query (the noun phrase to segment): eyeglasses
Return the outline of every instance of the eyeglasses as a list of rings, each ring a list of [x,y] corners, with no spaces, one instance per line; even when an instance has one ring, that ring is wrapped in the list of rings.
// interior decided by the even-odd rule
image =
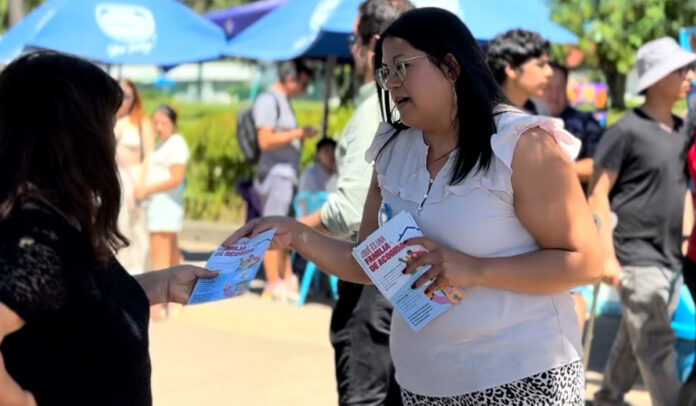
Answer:
[[[674,71],[676,72],[681,76],[686,76],[689,72],[694,71],[696,70],[696,64],[691,64],[684,66]]]
[[[428,56],[426,55],[421,55],[408,58],[400,58],[396,59],[392,69],[388,66],[383,66],[376,69],[375,74],[378,83],[381,88],[386,91],[389,90],[387,85],[390,77],[393,77],[402,83],[405,79],[407,66],[406,62]]]

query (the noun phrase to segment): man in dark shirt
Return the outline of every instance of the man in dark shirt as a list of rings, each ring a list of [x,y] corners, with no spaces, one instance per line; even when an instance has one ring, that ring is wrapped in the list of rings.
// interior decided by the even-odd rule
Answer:
[[[497,36],[487,45],[487,62],[496,80],[509,100],[518,107],[526,110],[533,114],[547,115],[547,111],[544,105],[532,99],[541,97],[552,73],[549,62],[550,43],[535,32],[519,29],[513,29]]]
[[[582,142],[582,146],[575,163],[575,170],[585,190],[592,174],[593,166],[593,157],[602,134],[602,128],[590,113],[582,112],[570,106],[567,97],[568,70],[565,66],[555,63],[550,63],[553,73],[546,88],[542,99],[548,108],[550,116],[562,119],[567,130]]]
[[[683,51],[672,38],[663,38],[645,43],[638,51],[636,60],[639,78],[638,90],[647,97],[642,107],[630,111],[607,131],[600,142],[594,157],[594,171],[590,184],[590,207],[594,216],[600,220],[600,237],[606,253],[603,281],[618,286],[622,308],[622,321],[607,363],[601,388],[594,396],[594,405],[623,405],[623,397],[631,388],[639,372],[650,394],[653,406],[676,405],[680,387],[673,348],[675,338],[670,323],[677,302],[681,278],[681,246],[686,186],[685,156],[688,140],[683,121],[671,113],[674,104],[685,96],[693,74],[692,65],[696,60],[696,55]],[[618,222],[612,236],[609,211],[616,213]]]

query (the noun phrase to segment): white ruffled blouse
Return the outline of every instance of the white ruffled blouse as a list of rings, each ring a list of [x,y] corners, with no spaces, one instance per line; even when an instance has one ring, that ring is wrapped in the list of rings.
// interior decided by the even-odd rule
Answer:
[[[532,295],[482,287],[466,288],[466,299],[417,332],[410,329],[398,313],[394,311],[391,336],[391,350],[399,384],[410,392],[428,396],[452,396],[478,391],[514,381],[579,360],[582,354],[580,333],[570,293],[551,295]],[[472,172],[459,184],[449,185],[452,166],[456,152],[451,153],[446,164],[437,175],[428,194],[430,176],[425,166],[428,149],[421,131],[413,129],[404,130],[388,143],[395,130],[389,123],[381,123],[373,143],[366,153],[366,161],[373,162],[384,203],[388,204],[393,215],[405,210],[412,214],[425,236],[475,257],[502,257],[518,255],[539,249],[534,239],[521,224],[514,211],[511,181],[513,153],[519,136],[530,128],[539,127],[550,133],[572,160],[580,150],[580,141],[564,130],[561,120],[515,112],[505,112],[496,116],[497,132],[490,138],[494,157],[487,171]],[[427,195],[421,211],[419,207]]]

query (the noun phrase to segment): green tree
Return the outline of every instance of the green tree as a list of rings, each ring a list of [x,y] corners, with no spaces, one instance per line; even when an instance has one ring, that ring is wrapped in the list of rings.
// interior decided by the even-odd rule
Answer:
[[[616,108],[625,108],[624,98],[626,74],[634,64],[636,51],[644,42],[664,36],[677,37],[679,28],[696,24],[696,2],[689,0],[548,0],[552,13],[553,20],[573,31],[579,38],[580,49],[590,56],[590,61],[604,73],[608,84],[612,106]]]
[[[18,21],[29,11],[43,2],[43,0],[0,0],[0,31],[4,32],[11,26]]]
[[[200,13],[208,12],[209,11],[231,7],[251,2],[253,0],[183,0],[183,4],[184,3],[193,9]]]

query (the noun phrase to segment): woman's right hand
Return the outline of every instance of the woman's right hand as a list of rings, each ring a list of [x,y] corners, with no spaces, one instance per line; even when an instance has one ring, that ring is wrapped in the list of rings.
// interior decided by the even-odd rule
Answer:
[[[225,246],[230,246],[243,237],[251,238],[261,233],[275,228],[275,233],[268,249],[272,250],[285,249],[291,246],[293,238],[293,234],[297,221],[289,217],[277,216],[272,216],[268,217],[257,218],[250,221],[236,231],[222,243]]]
[[[606,260],[604,266],[604,271],[601,278],[602,282],[611,286],[619,287],[620,276],[622,272],[622,268],[620,264],[616,258],[613,256]]]

